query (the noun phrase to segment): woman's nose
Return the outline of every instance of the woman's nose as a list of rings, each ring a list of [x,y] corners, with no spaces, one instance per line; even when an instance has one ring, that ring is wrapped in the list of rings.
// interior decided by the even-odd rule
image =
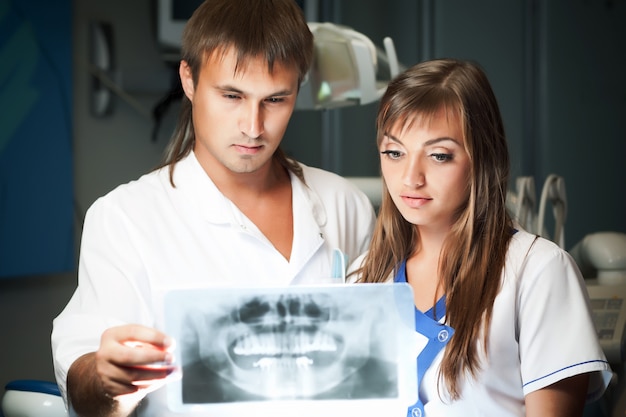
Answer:
[[[423,164],[416,158],[412,158],[406,166],[403,177],[404,184],[411,187],[419,187],[425,185],[425,176]]]

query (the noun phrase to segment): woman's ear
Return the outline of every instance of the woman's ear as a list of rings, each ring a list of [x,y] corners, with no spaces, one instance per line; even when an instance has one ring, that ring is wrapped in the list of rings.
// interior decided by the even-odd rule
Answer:
[[[193,101],[194,90],[195,91],[193,78],[191,69],[186,61],[182,60],[179,67],[179,75],[181,80],[181,84],[185,94],[190,101]]]

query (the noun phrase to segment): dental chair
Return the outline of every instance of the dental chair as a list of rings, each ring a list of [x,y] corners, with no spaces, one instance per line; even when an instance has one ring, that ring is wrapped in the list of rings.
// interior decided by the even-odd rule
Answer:
[[[68,413],[58,387],[56,383],[47,381],[35,380],[15,380],[8,383],[5,387],[5,391],[2,398],[1,411],[0,415],[4,417],[67,417]]]

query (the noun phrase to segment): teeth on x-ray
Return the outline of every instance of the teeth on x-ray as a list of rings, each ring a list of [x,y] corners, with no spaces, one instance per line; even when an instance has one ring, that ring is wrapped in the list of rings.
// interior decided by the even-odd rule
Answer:
[[[257,367],[263,370],[273,370],[279,368],[287,369],[292,368],[296,368],[301,369],[313,365],[313,360],[303,356],[294,359],[288,358],[263,358],[253,364],[253,367]]]
[[[286,334],[274,333],[248,334],[238,340],[233,348],[233,354],[244,356],[251,355],[264,355],[271,356],[284,354],[299,355],[305,354],[311,352],[333,352],[337,351],[337,345],[333,337],[323,332],[319,332],[313,333],[300,331]]]

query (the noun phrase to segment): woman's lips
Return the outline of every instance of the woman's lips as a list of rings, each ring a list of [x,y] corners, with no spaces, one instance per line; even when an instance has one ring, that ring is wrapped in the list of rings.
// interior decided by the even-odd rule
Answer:
[[[432,201],[432,198],[421,197],[417,196],[401,196],[402,199],[406,205],[412,208],[418,208],[422,207]]]

